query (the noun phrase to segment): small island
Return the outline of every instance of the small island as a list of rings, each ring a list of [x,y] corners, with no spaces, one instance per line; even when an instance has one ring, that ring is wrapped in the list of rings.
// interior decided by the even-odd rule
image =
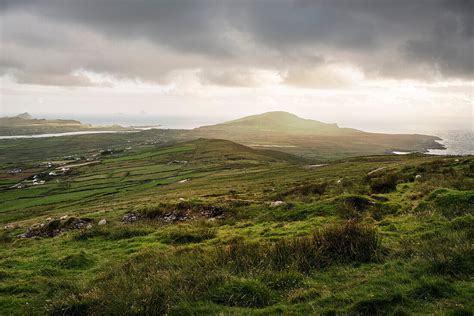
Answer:
[[[0,136],[34,135],[42,134],[74,132],[91,131],[127,131],[132,129],[117,125],[107,126],[94,126],[90,124],[85,124],[76,120],[52,119],[41,119],[35,118],[27,112],[11,117],[0,117]]]

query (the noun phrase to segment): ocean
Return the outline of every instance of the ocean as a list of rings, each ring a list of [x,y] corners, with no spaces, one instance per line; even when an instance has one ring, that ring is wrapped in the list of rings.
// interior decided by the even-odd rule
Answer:
[[[449,131],[440,131],[433,134],[443,139],[439,143],[443,144],[446,148],[446,150],[429,150],[429,154],[440,155],[474,155],[474,131],[464,130],[453,130]]]

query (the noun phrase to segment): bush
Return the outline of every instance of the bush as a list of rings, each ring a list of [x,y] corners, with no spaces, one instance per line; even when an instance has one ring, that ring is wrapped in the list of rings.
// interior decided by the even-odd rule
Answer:
[[[235,239],[225,246],[217,249],[216,260],[216,265],[231,265],[233,269],[239,272],[263,268],[268,265],[268,260],[266,260],[270,254],[271,248],[271,244],[267,242],[250,242],[240,239]]]
[[[311,235],[303,237],[283,238],[273,243],[255,243],[238,240],[234,241],[218,251],[218,263],[223,264],[228,264],[238,271],[266,268],[281,270],[292,268],[304,272],[338,263],[359,262],[369,262],[378,260],[380,256],[380,239],[375,229],[353,221],[349,221],[344,224],[330,226],[321,231],[315,232]]]
[[[270,305],[272,298],[272,293],[266,286],[256,280],[240,279],[232,280],[219,287],[210,295],[213,302],[229,306],[252,307],[264,307]]]
[[[336,212],[339,217],[346,219],[351,219],[360,218],[364,212],[368,210],[371,207],[375,205],[375,203],[365,196],[357,195],[351,195],[347,196],[344,196],[337,199],[337,205]]]
[[[383,175],[379,177],[369,178],[369,185],[372,192],[373,193],[386,193],[391,192],[396,190],[397,183],[398,179],[397,175],[393,173],[389,173]]]

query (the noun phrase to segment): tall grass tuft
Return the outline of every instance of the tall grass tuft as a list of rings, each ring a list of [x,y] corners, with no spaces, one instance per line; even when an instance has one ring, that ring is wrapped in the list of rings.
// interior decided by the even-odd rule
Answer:
[[[333,225],[304,237],[284,238],[272,243],[268,242],[255,243],[237,240],[220,249],[217,256],[219,264],[229,265],[237,271],[246,271],[250,269],[261,269],[266,268],[278,270],[293,269],[303,272],[307,272],[334,264],[353,262],[369,262],[378,260],[380,256],[380,239],[375,229],[352,220],[340,225]]]

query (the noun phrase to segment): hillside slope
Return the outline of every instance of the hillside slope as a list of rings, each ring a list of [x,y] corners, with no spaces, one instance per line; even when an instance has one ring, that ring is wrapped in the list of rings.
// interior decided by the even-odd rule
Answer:
[[[35,148],[40,154],[17,166],[21,171],[11,172],[11,162],[0,162],[0,315],[200,315],[471,315],[473,310],[473,250],[474,157],[437,157],[422,155],[401,155],[358,157],[311,167],[295,163],[290,155],[278,152],[257,150],[225,140],[200,139],[164,145],[130,143],[123,138],[125,149],[100,152],[78,147],[74,154],[79,160],[54,160],[50,148]]]
[[[370,154],[382,154],[393,151],[410,151],[423,152],[431,148],[443,149],[441,145],[435,141],[440,139],[434,136],[411,134],[393,134],[371,133],[349,128],[341,128],[334,124],[329,124],[313,120],[305,119],[286,112],[270,112],[246,117],[240,119],[215,125],[201,127],[193,130],[192,134],[197,137],[229,139],[252,147],[263,148],[270,148],[314,159],[323,160]]]

